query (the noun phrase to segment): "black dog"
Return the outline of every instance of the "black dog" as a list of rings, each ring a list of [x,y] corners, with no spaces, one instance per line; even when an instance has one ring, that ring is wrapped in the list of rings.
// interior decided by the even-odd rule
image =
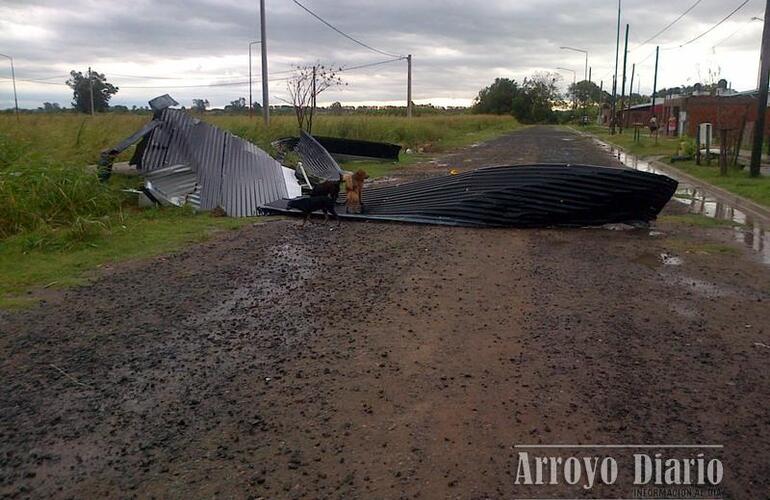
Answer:
[[[313,196],[296,198],[291,200],[287,203],[288,208],[299,210],[305,214],[305,218],[302,224],[304,226],[312,212],[319,210],[323,211],[326,223],[328,220],[329,212],[337,221],[337,226],[339,226],[341,222],[335,210],[335,200],[326,195],[322,195],[320,196]]]

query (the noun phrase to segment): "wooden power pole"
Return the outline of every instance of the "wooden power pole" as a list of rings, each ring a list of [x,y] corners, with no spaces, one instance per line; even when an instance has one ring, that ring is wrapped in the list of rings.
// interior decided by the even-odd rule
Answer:
[[[617,94],[618,61],[620,35],[621,13],[621,0],[618,0],[617,32],[616,37],[615,71],[614,71],[612,91],[611,111],[610,124],[610,133],[614,135],[615,133],[616,106]]]
[[[770,17],[770,0],[766,0],[766,6],[764,20],[760,60],[760,70],[758,88],[757,118],[755,123],[752,152],[750,166],[750,175],[757,178],[760,174],[761,159],[766,117],[768,97],[768,85],[770,82]]]
[[[263,103],[262,103],[265,126],[269,126],[270,122],[269,107],[268,69],[267,54],[267,45],[265,11],[265,0],[260,0],[260,19],[261,41],[262,84]]]
[[[625,97],[626,74],[627,66],[628,45],[629,31],[629,24],[626,24],[625,37],[623,64],[622,84],[621,88],[620,111],[623,112],[624,101]],[[620,125],[620,132],[622,135],[623,128],[622,119],[617,121]]]
[[[94,114],[94,109],[93,80],[91,67],[88,68],[88,73],[90,89],[90,113],[92,117]]]
[[[410,118],[412,117],[412,56],[410,53],[407,57],[408,72],[407,79],[407,117]]]

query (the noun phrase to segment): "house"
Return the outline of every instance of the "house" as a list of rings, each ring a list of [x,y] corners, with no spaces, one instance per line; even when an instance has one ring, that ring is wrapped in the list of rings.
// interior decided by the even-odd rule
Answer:
[[[750,135],[757,117],[757,91],[737,92],[726,91],[713,95],[695,92],[691,95],[674,95],[666,96],[663,106],[662,119],[659,120],[662,132],[668,135],[686,135],[694,137],[698,125],[702,123],[712,123],[714,132],[725,129],[738,133],[742,128]],[[770,124],[766,123],[766,135],[770,128]],[[767,110],[765,115],[770,119]]]

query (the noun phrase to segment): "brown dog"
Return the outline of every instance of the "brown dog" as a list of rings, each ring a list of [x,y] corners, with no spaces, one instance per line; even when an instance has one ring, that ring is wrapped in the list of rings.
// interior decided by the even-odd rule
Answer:
[[[342,173],[340,176],[340,180],[336,181],[327,180],[313,187],[311,194],[311,196],[321,196],[325,195],[329,197],[336,202],[338,196],[340,192],[340,186],[343,179]]]
[[[364,170],[360,169],[354,174],[346,174],[342,177],[345,183],[346,195],[346,214],[358,208],[359,213],[363,213],[365,209],[363,201],[362,193],[364,181],[369,177]]]

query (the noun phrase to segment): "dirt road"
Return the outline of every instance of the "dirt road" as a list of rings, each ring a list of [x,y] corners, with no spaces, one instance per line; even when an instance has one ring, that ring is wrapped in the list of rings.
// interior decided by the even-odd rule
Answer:
[[[337,232],[317,224],[300,231],[293,220],[255,225],[173,255],[117,268],[90,285],[66,291],[31,311],[0,313],[0,494],[15,497],[75,497],[462,498],[631,497],[632,448],[516,448],[522,445],[717,444],[724,448],[641,450],[666,456],[720,458],[725,469],[718,493],[722,498],[765,498],[770,492],[770,271],[747,249],[734,243],[734,228],[702,228],[665,220],[648,229],[485,230],[348,222]],[[583,138],[556,129],[535,127],[442,158],[439,163],[466,168],[488,164],[553,161],[608,164],[614,161]],[[522,450],[538,456],[614,456],[621,470],[615,486],[515,485]],[[681,265],[663,265],[661,253],[681,258]],[[430,167],[416,167],[401,174],[407,176]],[[672,202],[666,213],[683,211]]]

